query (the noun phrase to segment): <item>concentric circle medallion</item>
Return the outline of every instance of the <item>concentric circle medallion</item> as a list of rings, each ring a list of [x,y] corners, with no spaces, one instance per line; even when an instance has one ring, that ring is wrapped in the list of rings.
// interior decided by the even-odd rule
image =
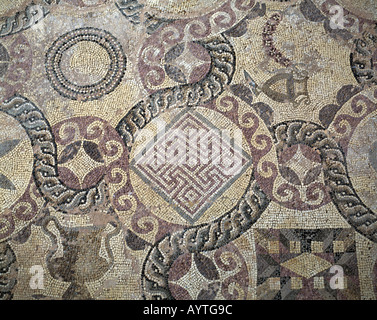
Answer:
[[[46,54],[46,70],[48,78],[55,90],[65,97],[74,100],[85,101],[98,99],[104,95],[113,91],[122,80],[126,66],[126,56],[124,55],[122,47],[115,37],[108,32],[97,28],[88,27],[74,30],[61,36],[55,41]]]

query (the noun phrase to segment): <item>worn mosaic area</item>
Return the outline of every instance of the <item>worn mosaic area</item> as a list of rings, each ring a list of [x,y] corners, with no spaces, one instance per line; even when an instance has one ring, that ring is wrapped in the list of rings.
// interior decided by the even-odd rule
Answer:
[[[0,0],[0,299],[56,300],[81,299],[205,299],[226,300],[297,299],[344,300],[377,299],[377,1],[370,0],[75,0]]]

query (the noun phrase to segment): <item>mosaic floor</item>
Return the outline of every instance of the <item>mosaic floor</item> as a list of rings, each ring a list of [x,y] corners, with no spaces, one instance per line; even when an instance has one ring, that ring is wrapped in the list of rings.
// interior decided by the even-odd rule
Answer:
[[[377,289],[377,2],[373,0],[57,0],[0,0],[0,299],[29,300],[91,299],[112,300],[170,299],[183,300],[376,300]]]

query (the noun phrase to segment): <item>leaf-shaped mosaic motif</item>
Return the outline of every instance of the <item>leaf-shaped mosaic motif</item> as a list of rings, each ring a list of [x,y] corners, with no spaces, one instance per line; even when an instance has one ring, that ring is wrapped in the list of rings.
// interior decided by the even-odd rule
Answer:
[[[295,171],[288,167],[283,166],[281,167],[280,168],[280,172],[281,174],[286,180],[295,185],[301,185],[301,183],[300,179],[296,173],[295,172]]]
[[[125,239],[128,246],[133,250],[144,250],[147,244],[147,242],[138,236],[134,233],[132,231],[128,230],[126,237],[126,239]]]
[[[205,256],[199,253],[195,253],[197,254],[194,254],[194,260],[198,270],[204,277],[210,280],[216,280],[220,279],[218,271],[215,265],[212,261],[212,260]]]
[[[12,140],[7,140],[1,143],[0,144],[0,157],[4,156],[16,147],[20,141],[20,139],[14,139]]]
[[[220,287],[220,283],[216,282],[208,285],[208,289],[202,289],[199,293],[197,297],[197,300],[213,300],[215,299]]]
[[[191,254],[185,254],[180,256],[179,256],[172,266],[171,270],[169,274],[169,280],[172,281],[176,281],[183,277],[184,275],[188,273],[191,267]]]
[[[103,158],[99,150],[99,148],[97,144],[93,142],[89,141],[84,141],[83,146],[83,147],[85,151],[89,156],[92,159],[97,162],[102,163],[104,162]]]
[[[168,63],[169,63],[179,57],[183,52],[185,48],[185,44],[183,43],[179,43],[169,50],[165,55],[165,62]]]
[[[165,65],[165,71],[168,76],[173,80],[179,83],[187,83],[187,80],[185,75],[178,67],[171,65]]]
[[[15,190],[16,188],[12,182],[4,175],[0,173],[0,188],[10,190]]]
[[[81,141],[77,141],[75,142],[74,142],[65,147],[63,151],[61,152],[60,157],[58,161],[59,164],[62,164],[67,162],[73,159],[77,154],[81,146],[82,142]]]
[[[303,185],[307,185],[315,181],[318,177],[322,171],[322,167],[321,166],[317,166],[309,170],[306,174],[304,179],[303,180]]]
[[[251,104],[253,100],[253,95],[250,89],[244,85],[240,84],[234,84],[236,85],[232,85],[231,88],[232,92],[238,97],[240,98],[245,102],[249,104]]]

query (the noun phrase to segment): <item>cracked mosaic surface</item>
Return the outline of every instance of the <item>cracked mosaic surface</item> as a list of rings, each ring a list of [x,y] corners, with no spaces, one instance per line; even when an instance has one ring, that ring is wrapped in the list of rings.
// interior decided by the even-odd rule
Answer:
[[[143,0],[0,0],[0,300],[140,299],[273,300],[375,300],[377,296],[377,72],[377,7],[375,1],[325,0],[184,0],[173,1]]]

